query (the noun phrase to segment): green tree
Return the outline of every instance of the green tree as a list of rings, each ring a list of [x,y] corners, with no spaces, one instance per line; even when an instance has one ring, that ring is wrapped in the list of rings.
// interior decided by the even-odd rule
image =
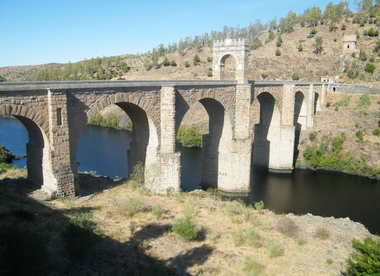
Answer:
[[[184,64],[186,68],[190,67],[190,65],[189,61],[186,60]]]
[[[163,65],[165,66],[169,66],[171,64],[168,58],[166,56],[163,61]]]
[[[278,35],[277,39],[276,46],[279,47],[282,45],[282,36],[280,35]]]
[[[347,271],[348,275],[356,275],[360,276],[371,275],[380,275],[380,240],[369,237],[364,239],[364,243],[356,239],[352,239],[352,245],[355,251],[352,253],[347,261]]]
[[[373,74],[374,70],[375,72],[376,67],[375,65],[371,63],[367,63],[365,67],[365,71],[368,73]]]
[[[367,56],[367,55],[364,50],[360,50],[359,57],[360,60],[362,61],[366,61],[368,57]]]
[[[373,0],[359,0],[361,1],[355,0],[354,3],[356,6],[358,11],[369,11],[373,6]]]
[[[322,52],[323,48],[323,40],[321,36],[319,36],[315,38],[315,43],[313,45],[315,48],[314,52],[317,54],[320,54]]]
[[[185,125],[181,125],[178,130],[177,136],[177,140],[182,143],[183,147],[200,147],[202,143],[202,134],[198,127],[194,125],[189,127]]]
[[[268,41],[271,41],[275,39],[276,35],[272,30],[271,30],[268,35]]]
[[[299,80],[299,78],[300,78],[298,73],[296,72],[294,72],[291,77],[292,77],[293,82],[295,80]]]
[[[297,22],[297,16],[294,12],[290,10],[285,18],[281,18],[280,21],[280,25],[279,27],[282,33],[289,33],[293,31],[295,26]]]
[[[174,59],[173,61],[172,59],[171,66],[177,66],[177,64]]]
[[[322,19],[322,13],[320,8],[315,6],[314,7],[310,9],[310,10],[306,16],[305,18],[306,22],[308,22],[311,27],[313,27],[317,26],[318,22]]]
[[[193,62],[194,66],[195,66],[199,65],[200,61],[201,61],[198,55],[196,54],[193,58]]]

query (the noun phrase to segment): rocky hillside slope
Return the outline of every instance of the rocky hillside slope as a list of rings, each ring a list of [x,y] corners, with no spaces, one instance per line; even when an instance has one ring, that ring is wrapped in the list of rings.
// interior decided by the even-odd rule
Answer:
[[[276,44],[279,32],[276,33],[276,38],[266,44],[268,37],[268,32],[262,32],[258,37],[263,46],[249,52],[249,79],[260,80],[266,75],[266,79],[291,80],[292,73],[298,73],[301,80],[319,81],[322,75],[340,76],[341,81],[351,81],[340,66],[340,62],[343,45],[342,39],[344,34],[358,34],[357,48],[365,52],[368,57],[363,62],[359,58],[359,52],[353,60],[359,69],[360,75],[353,81],[358,82],[376,82],[380,80],[379,70],[375,70],[373,75],[363,71],[372,56],[375,67],[380,69],[380,58],[373,52],[380,37],[364,35],[371,27],[378,30],[378,26],[374,24],[366,24],[362,27],[358,24],[352,24],[354,17],[343,17],[338,23],[336,31],[331,31],[328,25],[317,25],[315,37],[310,37],[312,27],[301,27],[298,23],[295,27],[293,32],[281,34],[282,44],[278,48]],[[140,79],[209,79],[208,73],[212,66],[212,49],[207,46],[201,46],[197,48],[188,48],[181,52],[166,53],[158,59],[158,66],[151,68],[146,65],[152,62],[152,55],[148,53],[139,56],[129,55],[119,57],[128,64],[130,70],[119,77],[129,80]],[[21,81],[39,70],[54,67],[58,64],[46,64],[42,65],[0,67],[0,75],[8,81]],[[319,55],[315,53],[316,37],[323,37],[322,51]],[[198,66],[193,66],[193,59],[196,54],[202,59]],[[176,66],[164,66],[163,62],[165,58],[176,63]],[[185,67],[185,61],[189,61],[190,67]],[[280,51],[282,55],[276,56],[276,50]],[[301,43],[303,51],[298,51]],[[102,67],[108,70],[106,63]],[[61,64],[63,69],[68,64]],[[114,76],[115,80],[120,76]],[[345,25],[344,31],[341,29]]]

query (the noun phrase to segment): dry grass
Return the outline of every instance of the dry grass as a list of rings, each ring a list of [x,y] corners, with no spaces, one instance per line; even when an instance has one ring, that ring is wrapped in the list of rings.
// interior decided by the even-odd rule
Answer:
[[[259,212],[240,203],[224,201],[207,193],[183,193],[169,196],[155,195],[131,186],[126,182],[116,182],[98,183],[106,179],[86,176],[87,187],[83,181],[81,187],[95,190],[93,197],[58,200],[50,200],[36,201],[12,191],[9,180],[3,183],[1,192],[0,215],[11,214],[11,210],[27,209],[33,214],[38,213],[37,220],[40,224],[34,226],[38,233],[48,230],[47,237],[59,237],[61,232],[78,214],[90,212],[89,221],[83,225],[89,225],[93,232],[101,233],[102,241],[89,248],[89,255],[95,259],[86,259],[81,263],[64,263],[61,259],[64,254],[64,248],[56,238],[51,238],[50,246],[61,249],[53,251],[53,259],[57,268],[62,269],[72,266],[71,273],[85,273],[112,274],[116,271],[125,271],[129,274],[139,274],[157,270],[157,275],[167,275],[171,273],[195,275],[201,274],[214,275],[244,275],[250,271],[255,271],[261,275],[338,275],[351,251],[351,238],[363,239],[370,233],[361,225],[347,220],[306,216],[277,215],[267,210]],[[187,215],[191,215],[199,230],[197,238],[191,241],[184,239],[171,230],[174,222]],[[138,199],[139,211],[131,215],[126,208],[126,203],[131,199]],[[334,234],[324,241],[315,237],[316,230],[322,227]],[[278,232],[279,222],[286,222],[286,233]],[[231,220],[231,215],[239,218],[239,224]],[[302,236],[302,247],[294,237]],[[28,192],[29,196],[35,196],[41,192]],[[252,216],[256,219],[254,229],[251,220]],[[23,217],[23,213],[19,212],[19,216]],[[333,261],[326,262],[330,257]],[[2,219],[0,226],[5,223]]]

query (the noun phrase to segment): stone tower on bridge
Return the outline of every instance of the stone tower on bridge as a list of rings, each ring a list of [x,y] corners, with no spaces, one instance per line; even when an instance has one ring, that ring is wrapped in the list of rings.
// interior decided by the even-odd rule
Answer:
[[[214,41],[213,46],[213,75],[215,80],[221,80],[224,78],[225,62],[227,58],[231,56],[235,59],[236,65],[236,79],[239,84],[247,84],[248,80],[248,56],[249,48],[247,39],[243,38],[244,39],[234,39],[218,40]]]

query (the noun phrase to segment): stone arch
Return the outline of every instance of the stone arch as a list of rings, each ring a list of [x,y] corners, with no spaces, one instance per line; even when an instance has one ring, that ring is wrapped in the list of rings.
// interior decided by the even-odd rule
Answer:
[[[217,89],[203,89],[199,91],[190,91],[190,97],[186,99],[181,97],[184,102],[182,104],[176,103],[176,132],[177,132],[180,124],[187,111],[196,104],[200,103],[204,106],[201,101],[204,99],[212,99],[219,103],[223,107],[224,111],[228,117],[231,124],[232,133],[234,133],[235,127],[235,120],[234,116],[235,112],[235,95],[234,97],[236,87],[226,88],[225,93],[218,93]],[[181,91],[178,92],[181,94]]]
[[[11,115],[20,121],[28,132],[28,143],[26,144],[27,166],[27,176],[29,180],[37,185],[41,185],[42,190],[50,194],[54,194],[56,190],[53,172],[52,171],[50,156],[50,148],[48,136],[48,119],[37,109],[22,105],[8,105],[1,113],[0,115]]]
[[[220,80],[235,80],[236,78],[236,64],[237,64],[235,56],[230,54],[225,54],[221,59],[219,63],[220,69]]]
[[[49,131],[49,120],[47,116],[49,116],[47,114],[43,114],[37,109],[33,107],[33,108],[29,106],[12,104],[7,104],[4,108],[0,109],[0,116],[9,115],[21,117],[26,118],[34,122],[45,134],[46,135],[48,135]]]
[[[225,40],[217,40],[213,42],[213,73],[214,79],[219,80],[223,79],[223,74],[224,62],[227,57],[233,56],[236,62],[236,76],[235,80],[240,84],[246,84],[248,81],[248,51],[249,53],[248,40],[246,39],[227,39]]]
[[[157,162],[158,158],[160,130],[160,117],[153,111],[154,109],[149,104],[147,97],[141,95],[136,97],[133,93],[121,93],[116,97],[105,98],[95,104],[90,110],[86,112],[87,118],[87,122],[101,110],[110,105],[115,104],[125,111],[131,120],[133,125],[133,136],[134,138],[130,145],[130,148],[128,156],[128,169],[129,175],[133,170],[134,166],[141,162],[142,165],[146,168]],[[147,179],[147,170],[145,170],[145,176]]]
[[[253,164],[262,167],[266,168],[270,167],[271,162],[270,158],[271,152],[276,150],[272,141],[276,139],[281,123],[281,116],[279,107],[275,98],[271,93],[267,92],[261,92],[257,97],[260,104],[260,117],[259,124],[255,125],[254,135],[253,156]]]

